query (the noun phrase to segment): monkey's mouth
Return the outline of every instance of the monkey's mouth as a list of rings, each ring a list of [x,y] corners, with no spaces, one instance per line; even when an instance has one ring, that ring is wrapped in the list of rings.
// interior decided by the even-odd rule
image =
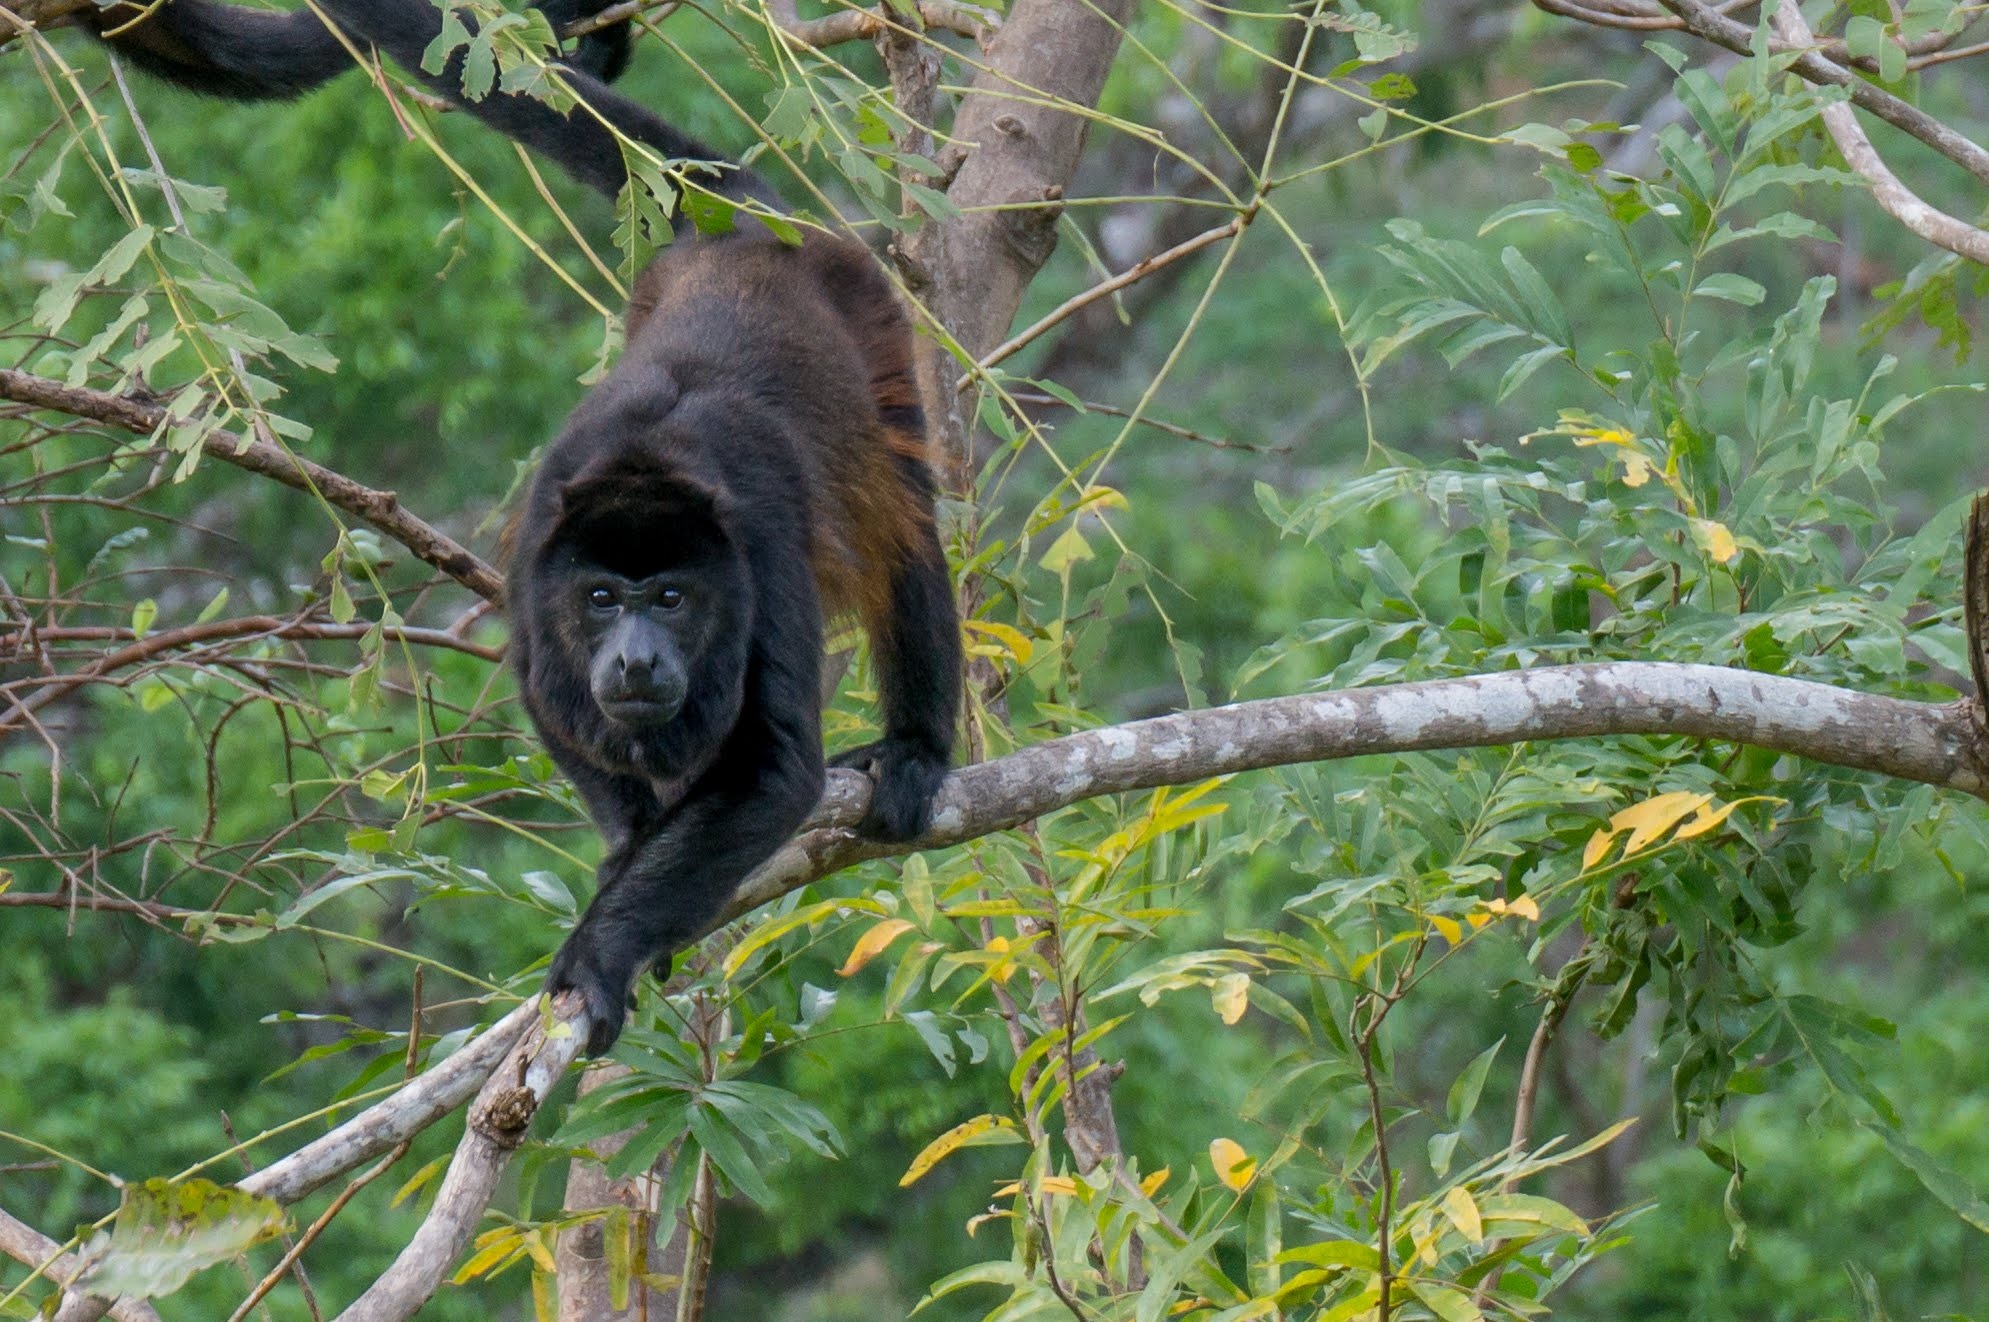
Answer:
[[[620,725],[638,729],[654,728],[666,724],[678,714],[682,704],[652,700],[626,698],[599,702],[600,709],[612,721]]]

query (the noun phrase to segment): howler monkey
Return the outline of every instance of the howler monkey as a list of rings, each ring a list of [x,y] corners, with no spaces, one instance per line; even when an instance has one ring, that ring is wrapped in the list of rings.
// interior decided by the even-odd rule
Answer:
[[[922,835],[949,761],[961,686],[961,646],[948,573],[937,536],[908,319],[870,254],[852,238],[815,232],[793,245],[744,217],[726,236],[679,235],[641,275],[630,298],[625,353],[571,414],[534,476],[516,522],[506,586],[513,623],[510,654],[527,710],[552,756],[575,784],[606,839],[597,896],[552,962],[546,986],[584,994],[595,1055],[616,1040],[635,978],[706,929],[743,878],[791,836],[817,802],[824,782],[819,688],[825,617],[847,610],[868,628],[882,695],[884,738],[837,760],[871,770],[875,786],[864,829],[898,841]],[[526,95],[461,96],[459,50],[439,76],[420,72],[421,54],[440,29],[443,12],[427,0],[317,0],[354,41],[376,45],[432,89],[612,196],[627,182],[620,145],[602,120],[665,157],[716,163],[718,155],[579,68],[565,78],[598,113],[561,114]],[[320,69],[299,27],[205,0],[169,0],[157,18],[180,45],[170,77],[184,85],[240,96],[266,96],[272,69],[300,88]],[[749,170],[713,164],[712,190],[736,199],[772,200],[771,189]]]

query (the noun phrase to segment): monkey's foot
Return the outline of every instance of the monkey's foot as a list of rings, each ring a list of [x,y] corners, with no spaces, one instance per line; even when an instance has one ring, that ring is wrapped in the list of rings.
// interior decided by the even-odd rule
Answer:
[[[873,795],[860,830],[876,839],[898,842],[914,840],[930,828],[934,798],[948,773],[950,763],[946,752],[919,740],[889,737],[839,755],[830,761],[832,766],[867,771],[873,782]]]

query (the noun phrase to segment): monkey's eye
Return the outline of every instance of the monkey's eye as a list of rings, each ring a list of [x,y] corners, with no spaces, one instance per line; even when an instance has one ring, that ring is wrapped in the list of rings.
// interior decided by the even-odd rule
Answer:
[[[675,610],[682,606],[685,600],[685,595],[681,590],[674,588],[666,588],[659,593],[657,601],[663,610]]]
[[[604,609],[614,607],[617,603],[615,593],[609,588],[602,586],[597,586],[588,593],[588,602],[594,607]]]

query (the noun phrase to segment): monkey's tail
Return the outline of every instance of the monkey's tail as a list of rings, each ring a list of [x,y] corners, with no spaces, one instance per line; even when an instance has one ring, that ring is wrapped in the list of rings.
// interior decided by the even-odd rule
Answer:
[[[83,11],[95,32],[147,73],[190,90],[231,100],[251,101],[295,99],[354,66],[346,46],[308,9],[285,13],[249,9],[210,0],[172,0],[156,7],[123,2],[104,9]]]

